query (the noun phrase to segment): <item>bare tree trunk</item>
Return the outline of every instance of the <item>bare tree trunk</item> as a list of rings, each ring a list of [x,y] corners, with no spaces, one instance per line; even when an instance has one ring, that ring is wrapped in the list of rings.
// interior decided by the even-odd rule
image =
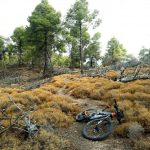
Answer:
[[[82,22],[80,20],[79,24],[80,28],[80,37],[79,35],[80,39],[80,49],[79,47],[80,51],[80,64],[81,74],[83,74],[83,57],[82,44]]]

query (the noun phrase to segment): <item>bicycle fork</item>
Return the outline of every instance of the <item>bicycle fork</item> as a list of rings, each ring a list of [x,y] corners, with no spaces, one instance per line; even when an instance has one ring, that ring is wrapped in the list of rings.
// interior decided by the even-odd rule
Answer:
[[[99,120],[94,129],[94,132],[99,132],[100,131],[100,127],[102,126],[99,126],[102,122],[108,118],[110,117],[108,116],[102,120]]]

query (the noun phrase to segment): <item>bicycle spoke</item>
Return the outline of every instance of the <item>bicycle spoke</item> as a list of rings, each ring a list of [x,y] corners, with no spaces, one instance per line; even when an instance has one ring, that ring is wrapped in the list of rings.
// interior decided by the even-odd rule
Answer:
[[[102,136],[107,132],[108,128],[108,126],[107,121],[103,121],[100,123],[99,123],[96,121],[94,122],[88,126],[88,129],[87,134],[90,136],[95,137],[95,138],[100,136],[101,135]]]

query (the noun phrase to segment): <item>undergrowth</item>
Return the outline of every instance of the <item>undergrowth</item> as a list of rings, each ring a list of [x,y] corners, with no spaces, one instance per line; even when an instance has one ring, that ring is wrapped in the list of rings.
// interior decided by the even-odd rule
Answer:
[[[113,104],[112,98],[115,98],[118,102],[119,106],[124,110],[126,120],[124,121],[129,123],[132,122],[136,122],[140,124],[144,127],[150,127],[150,99],[150,80],[138,80],[133,82],[127,83],[116,82],[111,80],[96,77],[96,78],[83,77],[75,81],[69,81],[66,85],[66,93],[70,94],[76,98],[88,98],[106,102],[111,105]]]
[[[144,128],[150,128],[150,80],[139,80],[132,82],[126,83],[116,82],[109,79],[96,77],[95,78],[89,77],[81,77],[77,74],[73,75],[66,74],[66,75],[55,76],[52,80],[43,85],[39,88],[30,91],[26,91],[19,89],[4,88],[0,88],[0,107],[6,110],[8,114],[17,114],[18,110],[11,104],[7,97],[8,95],[12,97],[16,104],[20,106],[22,109],[27,110],[30,106],[34,106],[37,109],[31,114],[31,118],[39,124],[43,126],[49,126],[53,129],[60,128],[66,128],[74,121],[74,117],[80,110],[79,106],[74,103],[68,96],[56,95],[60,88],[64,88],[64,93],[74,97],[75,98],[88,98],[92,100],[97,100],[102,101],[109,104],[109,105],[113,106],[113,102],[112,98],[116,99],[120,107],[124,112],[125,116],[123,124],[118,126],[115,131],[115,135],[123,137],[127,137],[127,132],[130,126],[135,125],[140,125]],[[37,149],[43,146],[46,148],[50,146],[50,149],[60,149],[57,147],[62,147],[67,150],[69,143],[65,144],[67,141],[63,140],[52,132],[48,132],[42,129],[35,139],[36,142],[26,141],[28,143],[21,145],[23,149]],[[13,139],[7,135],[9,140],[17,140],[10,146],[14,147],[18,147],[20,144],[20,140],[15,137],[12,137]],[[114,78],[118,75],[113,71],[111,71],[107,74],[107,78]],[[145,141],[140,140],[140,143],[143,143],[144,147],[148,146],[146,139]],[[139,150],[142,146],[134,142],[134,147],[139,148]],[[33,146],[29,147],[28,142]],[[5,121],[6,126],[9,124]],[[130,72],[134,70],[128,70]],[[5,149],[5,143],[3,144]],[[7,137],[2,137],[5,139]]]
[[[20,112],[17,108],[8,98],[9,95],[13,100],[20,108],[24,110],[28,110],[32,105],[35,109],[30,115],[31,119],[36,122],[36,123],[42,127],[44,127],[44,129],[41,128],[40,130],[35,136],[33,141],[29,139],[26,142],[22,139],[18,137],[21,135],[17,135],[13,133],[15,132],[4,133],[0,138],[2,142],[0,143],[0,147],[3,149],[7,149],[7,147],[14,149],[46,149],[57,150],[62,149],[67,150],[71,149],[69,141],[65,140],[60,137],[55,133],[55,129],[60,128],[65,128],[69,126],[74,120],[74,117],[80,110],[79,106],[74,103],[71,98],[70,98],[66,96],[61,96],[57,95],[57,92],[60,87],[64,86],[64,81],[61,77],[57,76],[59,77],[54,77],[50,82],[43,85],[39,88],[29,91],[25,91],[20,89],[4,88],[0,88],[0,108],[5,110],[6,113],[11,116],[17,116],[21,113]],[[2,126],[8,127],[10,124],[9,120],[5,120],[0,122],[4,125]],[[2,112],[0,115],[2,116]]]

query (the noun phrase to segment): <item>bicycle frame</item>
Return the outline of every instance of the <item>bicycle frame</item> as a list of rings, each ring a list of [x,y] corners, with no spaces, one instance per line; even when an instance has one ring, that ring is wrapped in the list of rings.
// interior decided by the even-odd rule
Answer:
[[[108,112],[101,110],[103,111],[99,111],[98,113],[98,111],[90,114],[89,116],[86,112],[87,111],[84,112],[85,116],[87,116],[88,121],[96,119],[102,119],[107,117],[107,116],[113,119],[116,115],[116,113],[114,112]]]
[[[98,112],[98,113],[93,115],[93,116],[90,117],[90,120],[99,119],[108,118],[106,117],[111,117],[112,113],[108,112]]]

